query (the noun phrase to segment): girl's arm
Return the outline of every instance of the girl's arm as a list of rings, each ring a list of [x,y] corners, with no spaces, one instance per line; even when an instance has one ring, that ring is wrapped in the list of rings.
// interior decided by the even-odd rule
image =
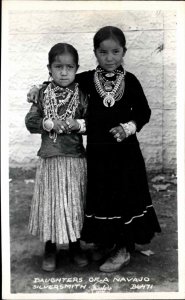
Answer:
[[[88,71],[87,71],[80,73],[76,74],[75,79],[75,81],[79,83],[79,86],[81,90],[88,94],[91,89],[92,83],[93,85],[93,81],[94,71],[92,70]]]
[[[37,103],[39,97],[39,93],[41,89],[46,87],[50,82],[49,81],[47,82],[42,83],[44,84],[34,85],[32,86],[27,94],[27,102],[32,103]]]
[[[40,134],[44,132],[43,125],[43,114],[40,103],[33,103],[30,109],[25,118],[25,123],[26,127],[30,133],[33,133]]]
[[[32,103],[37,103],[39,95],[39,93],[40,89],[46,86],[51,82],[47,81],[46,81],[42,83],[44,84],[34,85],[32,86],[27,94],[27,102]],[[84,72],[76,74],[75,79],[76,82],[78,82],[81,88],[86,91],[89,87],[89,76],[92,76],[92,71],[88,71]],[[91,81],[91,78],[90,79]]]
[[[39,93],[42,88],[46,86],[51,82],[47,81],[45,82],[42,83],[44,84],[34,85],[33,85],[30,89],[27,94],[27,102],[32,103],[37,103],[39,97]],[[86,86],[85,81],[84,83],[84,79],[87,77],[83,75],[88,72],[84,72],[76,75],[76,80],[80,85],[81,86]]]
[[[79,132],[83,134],[87,134],[88,128],[88,121],[87,123],[88,117],[88,106],[89,98],[88,94],[82,92],[82,91],[80,92],[81,104],[80,115],[80,119],[76,120],[78,121],[80,125],[80,129]]]
[[[127,76],[131,76],[130,79],[130,93],[131,97],[130,98],[132,103],[131,104],[131,109],[130,120],[126,123],[121,123],[117,126],[111,129],[110,131],[113,135],[115,139],[119,142],[123,141],[126,138],[136,133],[136,130],[138,133],[147,122],[148,124],[151,114],[151,109],[150,109],[146,98],[141,85],[137,78],[132,74],[131,74]]]
[[[66,120],[66,124],[68,125],[69,130],[74,131],[76,131],[81,134],[86,134],[87,128],[87,114],[88,100],[88,96],[81,92],[80,90],[80,107],[79,109],[78,116],[75,117],[77,118],[71,119],[73,118],[69,118]]]
[[[35,134],[40,134],[52,131],[52,130],[56,132],[58,134],[66,133],[68,130],[68,126],[65,121],[63,121],[55,119],[53,120],[44,118],[42,110],[39,106],[41,106],[37,103],[33,103],[30,109],[25,118],[25,124],[29,132]]]
[[[143,126],[149,122],[151,114],[151,110],[148,104],[148,102],[145,95],[142,87],[138,79],[134,76],[133,88],[132,93],[133,91],[132,100],[131,120],[132,121],[134,121],[136,125],[136,129],[138,133],[142,128]]]

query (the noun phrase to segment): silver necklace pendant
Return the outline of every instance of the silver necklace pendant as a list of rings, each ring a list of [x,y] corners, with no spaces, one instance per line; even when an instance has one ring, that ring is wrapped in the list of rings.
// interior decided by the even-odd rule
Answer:
[[[116,74],[112,72],[111,73],[107,73],[106,72],[105,77],[109,77],[107,78],[112,77]]]
[[[112,90],[112,85],[109,83],[105,83],[104,88],[106,92],[111,92]]]
[[[113,96],[109,94],[108,95],[107,94],[103,100],[103,102],[104,106],[108,107],[112,107],[115,103],[115,100]]]

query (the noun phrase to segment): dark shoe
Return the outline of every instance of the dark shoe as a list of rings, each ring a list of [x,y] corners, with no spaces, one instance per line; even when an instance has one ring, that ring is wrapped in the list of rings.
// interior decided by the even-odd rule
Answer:
[[[103,272],[114,272],[118,271],[124,266],[128,265],[130,261],[130,253],[126,252],[126,249],[124,248],[122,248],[118,250],[105,261],[105,263],[100,266],[99,270]]]
[[[55,271],[56,267],[56,254],[57,250],[56,243],[52,243],[49,239],[45,244],[44,257],[43,256],[42,266],[42,270],[50,272]]]
[[[79,266],[79,267],[83,267],[87,265],[89,263],[87,257],[85,253],[86,252],[81,249],[80,241],[79,240],[76,242],[70,242],[69,247],[70,256],[73,262]]]
[[[56,270],[56,253],[52,252],[54,253],[50,252],[52,253],[45,253],[43,258],[42,265],[42,270],[49,272],[52,272]]]
[[[74,251],[73,255],[72,260],[73,258],[74,263],[78,265],[79,267],[83,267],[87,266],[89,262],[87,257],[85,253],[81,250],[82,251],[78,251],[75,253]]]

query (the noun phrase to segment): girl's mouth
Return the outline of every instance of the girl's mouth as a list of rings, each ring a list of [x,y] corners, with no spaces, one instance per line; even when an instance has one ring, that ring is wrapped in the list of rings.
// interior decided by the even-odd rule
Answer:
[[[106,64],[106,67],[110,68],[111,67],[115,67],[115,64]]]

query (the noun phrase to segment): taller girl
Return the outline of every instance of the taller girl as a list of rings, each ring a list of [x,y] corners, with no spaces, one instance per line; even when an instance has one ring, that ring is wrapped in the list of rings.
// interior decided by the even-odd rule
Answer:
[[[160,228],[152,203],[149,191],[144,161],[136,135],[136,131],[139,132],[145,124],[149,122],[151,111],[141,85],[135,76],[123,68],[123,58],[126,52],[126,42],[124,34],[119,28],[108,26],[99,30],[94,37],[94,52],[99,64],[95,70],[79,74],[77,79],[90,95],[88,111],[87,154],[88,169],[87,198],[85,219],[81,238],[87,242],[93,242],[110,248],[114,245],[114,250],[105,262],[100,267],[100,271],[111,272],[119,270],[120,268],[129,263],[130,257],[130,252],[134,250],[135,243],[142,244],[149,243],[153,237],[155,232],[160,232]]]

